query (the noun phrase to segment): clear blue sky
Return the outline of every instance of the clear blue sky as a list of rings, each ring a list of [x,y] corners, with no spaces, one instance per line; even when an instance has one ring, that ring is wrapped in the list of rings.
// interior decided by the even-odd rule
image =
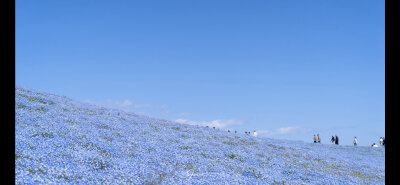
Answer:
[[[312,141],[313,135],[319,133],[326,144],[332,135],[339,134],[340,144],[350,145],[354,136],[358,137],[360,145],[370,145],[385,134],[384,37],[384,1],[377,0],[299,1],[239,1],[233,0],[203,1],[114,1],[40,0],[36,1],[16,0],[16,85],[66,96],[75,99],[123,109],[154,117],[194,124],[218,125],[223,129],[234,129],[240,132],[258,130],[260,137],[268,137],[295,140]]]

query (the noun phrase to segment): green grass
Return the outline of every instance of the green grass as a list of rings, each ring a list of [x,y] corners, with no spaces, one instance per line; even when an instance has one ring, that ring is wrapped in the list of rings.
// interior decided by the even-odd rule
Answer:
[[[49,132],[51,133],[44,132],[40,134],[42,135],[41,136],[45,138],[50,138],[54,137],[53,133]]]
[[[179,131],[182,129],[179,127],[172,127],[171,129]]]
[[[29,96],[22,94],[18,94],[18,95],[27,99],[28,101],[33,102],[38,102],[44,104],[51,104],[49,105],[55,104],[54,102],[50,101],[45,101],[39,98],[33,96]]]
[[[73,124],[77,124],[78,123],[72,120],[67,120],[66,122]]]
[[[256,170],[251,168],[250,171],[251,174],[256,178],[261,178],[262,177],[261,172],[256,173],[258,172],[254,171]]]
[[[363,174],[358,172],[354,172],[351,174],[355,177],[363,179],[372,179],[372,177],[370,176],[366,176]]]
[[[229,145],[236,146],[237,144],[229,141],[225,141],[222,143]]]

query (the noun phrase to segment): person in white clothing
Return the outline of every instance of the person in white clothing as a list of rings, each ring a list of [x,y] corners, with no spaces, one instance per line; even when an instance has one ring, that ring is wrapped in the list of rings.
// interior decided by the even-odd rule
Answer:
[[[254,129],[253,136],[256,137],[257,137],[257,133]]]
[[[383,139],[384,138],[380,137],[379,142],[380,142],[380,146],[383,146]]]
[[[355,136],[353,142],[354,146],[357,146],[358,142],[357,138]]]

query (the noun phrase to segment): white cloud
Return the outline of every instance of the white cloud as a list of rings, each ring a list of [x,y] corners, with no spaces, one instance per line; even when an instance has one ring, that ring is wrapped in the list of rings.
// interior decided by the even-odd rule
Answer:
[[[144,108],[150,108],[154,107],[153,105],[149,104],[141,104],[130,100],[118,101],[107,99],[109,100],[104,101],[94,102],[90,100],[84,100],[84,102],[97,104],[98,105],[113,108],[125,110],[132,110]]]
[[[161,114],[162,116],[166,116],[170,115],[170,111],[162,111]]]
[[[122,102],[121,105],[121,106],[125,107],[133,105],[133,102],[128,100],[126,100]]]
[[[186,117],[192,115],[190,113],[186,112],[182,112],[177,115],[180,117]]]
[[[168,108],[168,105],[164,104],[160,106],[161,109],[165,109]]]
[[[149,108],[154,107],[150,104],[137,104],[137,103],[132,106],[135,108]]]
[[[204,121],[194,121],[183,119],[177,119],[176,122],[184,124],[195,125],[206,126],[220,128],[224,128],[228,126],[235,125],[242,125],[243,123],[243,121],[237,120],[222,120]]]
[[[311,131],[311,129],[298,126],[291,126],[287,127],[283,127],[270,130],[261,130],[256,132],[261,135],[273,136],[280,135],[285,135],[297,133],[305,133]]]
[[[94,103],[89,99],[85,99],[87,100],[83,100],[83,102],[88,103]]]

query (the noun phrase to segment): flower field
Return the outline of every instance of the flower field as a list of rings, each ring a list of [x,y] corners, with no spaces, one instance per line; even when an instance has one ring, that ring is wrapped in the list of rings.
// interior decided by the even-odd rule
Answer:
[[[381,147],[376,148],[360,146],[356,147],[325,144],[319,144],[255,137],[201,126],[185,125],[170,121],[142,116],[120,110],[106,108],[91,104],[72,100],[66,97],[17,87],[15,91],[15,160],[16,184],[385,184],[385,149]]]

